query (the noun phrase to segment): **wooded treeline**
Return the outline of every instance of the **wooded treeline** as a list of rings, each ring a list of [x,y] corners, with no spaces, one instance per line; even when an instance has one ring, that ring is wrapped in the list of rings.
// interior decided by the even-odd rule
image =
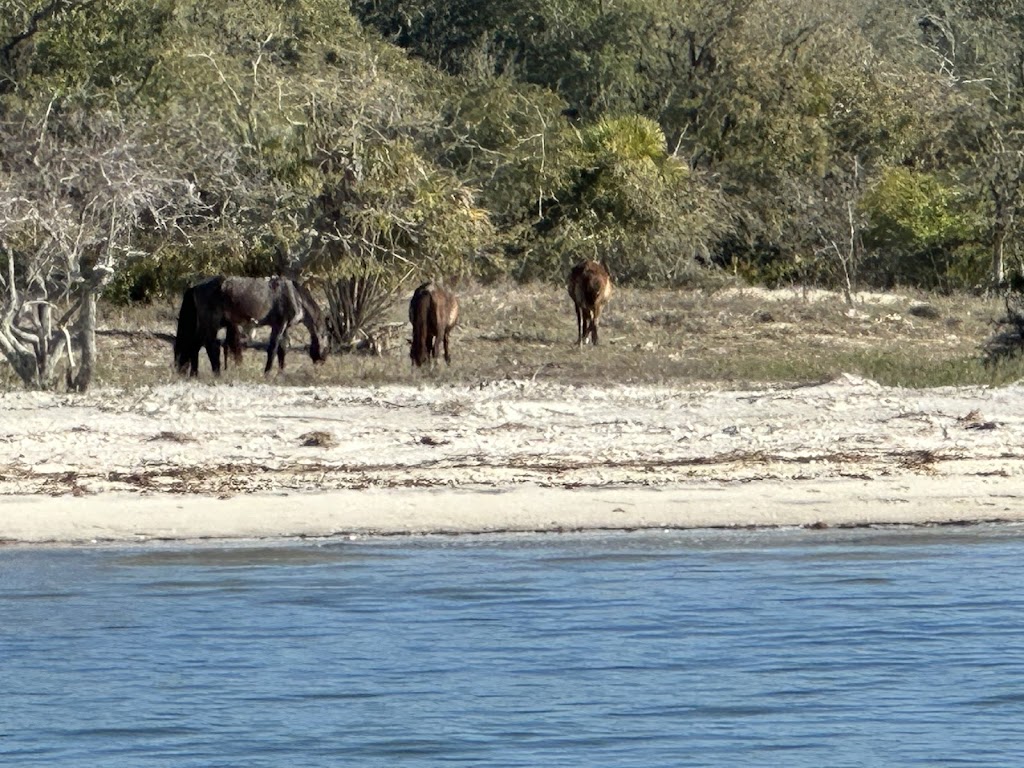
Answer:
[[[374,297],[403,282],[430,276],[561,280],[570,264],[586,256],[603,260],[621,284],[687,284],[724,270],[761,283],[817,283],[846,289],[907,284],[944,289],[993,287],[1021,271],[1019,219],[1024,196],[1024,0],[352,0],[0,0],[0,349],[27,382],[48,387],[63,370],[71,386],[87,387],[94,358],[95,298],[143,299],[180,289],[189,279],[215,272],[312,276],[324,285],[340,334],[351,334]]]

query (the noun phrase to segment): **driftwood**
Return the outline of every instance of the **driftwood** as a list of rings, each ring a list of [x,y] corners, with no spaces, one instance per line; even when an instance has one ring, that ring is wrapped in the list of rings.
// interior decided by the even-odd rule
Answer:
[[[403,345],[403,340],[406,336],[407,323],[386,323],[367,330],[359,329],[355,335],[343,349],[352,353],[377,356],[383,356],[391,353],[396,349]]]

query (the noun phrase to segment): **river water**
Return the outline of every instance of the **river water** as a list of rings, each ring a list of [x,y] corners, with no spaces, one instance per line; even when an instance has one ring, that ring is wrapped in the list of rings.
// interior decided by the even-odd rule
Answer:
[[[398,539],[258,544],[0,550],[0,765],[57,767],[366,766],[762,766],[1012,766],[1024,762],[1024,528],[994,526],[939,530],[681,532]]]

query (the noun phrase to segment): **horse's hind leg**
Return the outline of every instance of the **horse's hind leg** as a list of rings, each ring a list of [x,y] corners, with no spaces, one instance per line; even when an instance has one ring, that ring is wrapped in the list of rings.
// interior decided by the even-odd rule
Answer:
[[[223,358],[221,365],[224,371],[228,370],[228,365],[230,350],[229,342],[226,340],[219,344],[219,350],[222,354]]]
[[[582,347],[584,341],[585,321],[583,310],[578,303],[574,302],[576,314],[577,326],[577,345]]]
[[[267,358],[264,373],[266,376],[271,372],[275,355],[283,359],[283,350],[281,350],[281,338],[282,328],[273,325],[268,343]]]
[[[234,358],[234,362],[236,366],[241,366],[242,362],[241,331],[240,327],[231,322],[225,323],[225,339],[222,346],[223,350],[223,366],[225,370],[227,369],[229,356]]]
[[[443,335],[443,339],[444,357],[446,364],[450,365],[451,361],[450,353],[449,348],[449,338],[450,328],[446,328]]]
[[[586,308],[581,306],[580,315],[580,324],[578,345],[582,349],[583,346],[591,340],[591,336],[593,323],[593,314]]]
[[[440,333],[432,337],[432,356],[435,362],[440,357],[442,348],[443,338]]]
[[[280,336],[277,351],[278,369],[283,371],[285,367],[285,358],[287,347],[287,339],[288,333],[286,328]]]
[[[214,375],[220,375],[221,367],[220,361],[221,351],[221,345],[215,334],[207,339],[204,345],[208,355]]]

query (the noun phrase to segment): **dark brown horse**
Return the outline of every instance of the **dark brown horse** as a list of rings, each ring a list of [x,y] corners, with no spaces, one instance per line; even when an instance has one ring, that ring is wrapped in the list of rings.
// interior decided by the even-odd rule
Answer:
[[[183,295],[174,347],[175,361],[178,370],[183,373],[187,367],[193,377],[198,374],[199,350],[205,347],[214,373],[219,375],[221,343],[216,336],[222,327],[226,329],[225,349],[232,353],[237,363],[241,361],[241,325],[267,326],[271,328],[265,372],[269,374],[276,354],[279,368],[283,370],[289,327],[301,321],[310,333],[310,356],[316,364],[326,359],[327,349],[322,312],[308,290],[293,280],[284,277],[256,278],[215,276],[187,289]]]
[[[410,302],[409,318],[413,328],[413,336],[410,355],[414,365],[421,366],[431,358],[438,359],[443,343],[443,352],[446,363],[450,364],[449,334],[458,321],[459,305],[455,295],[432,282],[428,282],[419,286],[414,293]]]
[[[567,290],[575,305],[578,332],[577,343],[581,348],[588,337],[593,345],[598,344],[598,323],[602,309],[612,294],[612,285],[610,273],[603,264],[589,259],[577,264],[570,273]]]
[[[589,337],[591,344],[597,344],[597,323],[601,315],[601,311],[611,294],[611,277],[604,265],[596,261],[582,261],[569,272],[568,292],[577,311],[577,343],[582,348]]]

